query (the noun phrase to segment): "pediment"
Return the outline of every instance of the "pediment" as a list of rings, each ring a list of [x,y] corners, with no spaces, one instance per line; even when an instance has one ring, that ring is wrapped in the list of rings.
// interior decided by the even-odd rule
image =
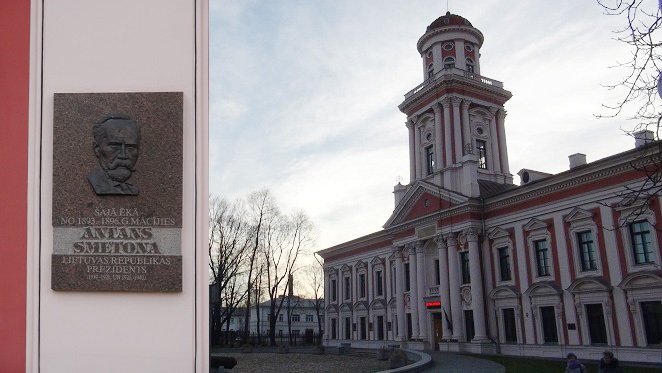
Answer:
[[[385,263],[385,262],[384,258],[380,257],[374,257],[370,262],[370,263],[372,266],[381,265],[379,264],[384,265]]]
[[[611,290],[611,286],[601,277],[595,276],[590,277],[582,277],[575,280],[566,290],[574,294],[587,293],[603,292],[607,292]]]
[[[338,311],[338,306],[335,304],[331,304],[326,307],[326,312],[335,313],[339,312]]]
[[[367,266],[367,265],[364,261],[360,260],[355,264],[355,268],[359,269],[362,268],[366,268]]]
[[[352,307],[351,304],[345,303],[343,303],[340,307],[340,311],[343,312],[350,312],[352,311]]]
[[[384,299],[378,298],[380,299],[374,299],[370,304],[370,308],[373,309],[385,309],[387,305]]]
[[[557,284],[551,281],[544,281],[540,282],[534,284],[528,288],[525,294],[530,297],[540,297],[553,295],[554,296],[561,296],[563,291],[559,288]]]
[[[367,312],[368,308],[368,303],[365,301],[359,301],[355,303],[353,307],[355,311],[366,310]]]
[[[396,297],[390,297],[392,298],[388,301],[388,305],[391,307],[395,307],[397,303]]]
[[[496,227],[491,229],[488,233],[488,238],[493,240],[501,238],[509,238],[510,236],[509,232],[499,227]]]
[[[547,229],[547,224],[538,219],[534,218],[533,218],[522,228],[526,231],[530,231],[542,229]]]
[[[438,186],[422,181],[416,181],[410,186],[391,216],[384,225],[385,228],[435,213],[466,202],[467,198],[457,193],[440,188]]]
[[[620,288],[626,290],[631,290],[651,288],[658,288],[662,287],[662,271],[642,271],[638,272],[631,273],[624,278],[618,286]]]
[[[492,299],[519,299],[520,295],[520,291],[516,288],[512,286],[506,285],[495,287],[489,294]]]
[[[564,220],[567,222],[571,222],[581,220],[588,219],[592,219],[594,215],[590,212],[586,210],[576,207],[569,213],[569,214],[565,216]]]
[[[343,272],[351,272],[351,267],[349,265],[345,264],[342,267],[341,265],[340,271]]]

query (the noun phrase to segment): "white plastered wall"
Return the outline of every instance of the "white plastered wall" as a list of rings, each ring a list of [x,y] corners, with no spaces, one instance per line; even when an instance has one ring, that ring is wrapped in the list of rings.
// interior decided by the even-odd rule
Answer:
[[[208,199],[208,82],[208,0],[33,0],[31,15],[31,80],[29,180],[28,316],[26,370],[30,372],[206,372],[208,368],[208,325],[206,248]],[[183,215],[182,240],[183,272],[183,289],[182,293],[56,292],[51,290],[52,227],[51,223],[52,185],[53,94],[57,92],[152,92],[183,91],[184,104]]]

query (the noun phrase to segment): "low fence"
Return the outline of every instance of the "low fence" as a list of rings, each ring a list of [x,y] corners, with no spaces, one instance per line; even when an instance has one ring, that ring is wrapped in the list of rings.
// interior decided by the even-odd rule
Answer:
[[[212,333],[211,338],[212,345],[221,346],[239,346],[247,344],[255,346],[270,346],[270,337],[268,333],[260,333],[252,332],[247,335],[240,331],[221,331]],[[276,333],[275,340],[276,345],[303,346],[312,346],[321,344],[323,334],[317,333],[310,329],[306,329],[298,334],[294,333],[290,335],[283,333]]]

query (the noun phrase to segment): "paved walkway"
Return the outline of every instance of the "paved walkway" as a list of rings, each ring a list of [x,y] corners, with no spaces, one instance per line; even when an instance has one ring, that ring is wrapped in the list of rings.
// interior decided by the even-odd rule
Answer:
[[[446,352],[432,351],[424,351],[432,357],[434,364],[433,366],[423,371],[424,372],[460,373],[505,373],[505,368],[501,365],[492,361],[475,357]]]

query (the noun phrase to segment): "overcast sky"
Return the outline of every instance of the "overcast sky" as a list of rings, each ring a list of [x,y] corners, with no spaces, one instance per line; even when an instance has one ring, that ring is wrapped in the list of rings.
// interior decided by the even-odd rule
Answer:
[[[423,81],[422,63],[415,44],[430,23],[446,12],[446,0],[288,0],[268,1],[246,0],[212,0],[211,7],[210,193],[233,199],[265,187],[272,191],[284,210],[304,209],[315,223],[318,231],[316,249],[321,249],[380,230],[394,208],[392,190],[399,176],[404,184],[409,182],[406,118],[397,108],[405,93]],[[556,174],[568,168],[568,155],[579,152],[586,154],[589,162],[632,148],[635,142],[621,131],[632,126],[625,116],[617,119],[596,119],[594,115],[608,112],[600,105],[614,102],[617,97],[601,85],[616,81],[624,72],[610,67],[627,58],[626,46],[612,40],[612,31],[622,26],[620,19],[603,15],[600,7],[592,0],[462,0],[450,0],[450,11],[468,19],[486,37],[481,50],[481,75],[504,82],[504,87],[514,95],[505,106],[508,113],[505,121],[511,173],[515,175],[522,167]]]

